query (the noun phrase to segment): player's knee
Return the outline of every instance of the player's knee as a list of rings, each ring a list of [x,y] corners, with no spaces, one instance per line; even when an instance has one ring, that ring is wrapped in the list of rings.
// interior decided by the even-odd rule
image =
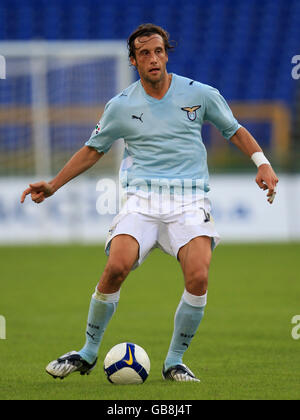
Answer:
[[[105,270],[105,274],[107,275],[108,280],[112,283],[117,283],[121,284],[125,279],[129,273],[131,269],[131,266],[125,261],[121,261],[123,260],[119,259],[115,261],[110,261],[107,265]]]
[[[185,276],[185,284],[186,290],[193,294],[198,294],[198,293],[202,294],[206,292],[207,291],[208,283],[208,268],[203,266],[204,267],[197,267],[189,271]]]

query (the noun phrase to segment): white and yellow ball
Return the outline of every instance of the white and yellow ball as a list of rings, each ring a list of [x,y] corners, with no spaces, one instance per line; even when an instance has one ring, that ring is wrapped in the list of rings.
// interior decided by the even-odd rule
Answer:
[[[140,384],[144,383],[148,376],[150,371],[150,360],[146,352],[143,348],[136,344],[125,342],[115,345],[107,354],[104,361],[104,370],[109,381],[114,384],[120,384],[124,385],[135,384]]]

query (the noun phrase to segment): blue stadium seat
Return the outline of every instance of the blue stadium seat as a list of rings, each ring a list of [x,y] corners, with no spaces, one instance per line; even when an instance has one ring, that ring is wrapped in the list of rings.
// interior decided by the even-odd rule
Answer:
[[[153,0],[150,4],[139,0],[111,0],[107,2],[96,0],[0,0],[0,40],[18,39],[22,40],[37,39],[125,39],[141,22],[152,22],[166,27],[172,38],[178,42],[177,50],[170,58],[169,66],[174,71],[216,86],[225,93],[227,98],[238,100],[271,98],[286,101],[289,105],[293,98],[293,84],[289,83],[291,67],[291,57],[299,52],[300,26],[300,0],[217,0],[213,1],[201,0],[190,2],[183,0]]]

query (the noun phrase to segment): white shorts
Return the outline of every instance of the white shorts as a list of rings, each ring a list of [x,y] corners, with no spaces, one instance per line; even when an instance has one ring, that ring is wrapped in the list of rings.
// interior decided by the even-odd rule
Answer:
[[[112,239],[118,235],[125,234],[129,235],[135,238],[139,244],[139,258],[133,268],[134,269],[140,265],[154,248],[159,248],[168,254],[177,258],[179,250],[194,238],[200,236],[207,236],[212,238],[212,249],[219,244],[220,237],[216,230],[212,216],[210,215],[211,207],[210,201],[205,197],[192,203],[176,206],[164,201],[163,208],[155,201],[149,205],[149,198],[142,198],[136,195],[132,195],[127,201],[119,213],[114,219],[107,238],[105,246],[106,255],[109,255],[110,246]]]

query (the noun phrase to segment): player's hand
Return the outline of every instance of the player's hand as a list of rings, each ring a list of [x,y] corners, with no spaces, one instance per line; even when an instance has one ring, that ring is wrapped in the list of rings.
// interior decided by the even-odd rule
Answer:
[[[50,183],[43,181],[32,184],[29,184],[29,188],[26,189],[22,194],[21,199],[21,203],[24,203],[25,199],[27,195],[31,194],[31,200],[38,204],[41,203],[47,198],[54,194],[54,190]]]
[[[276,193],[276,186],[278,182],[278,179],[274,171],[270,165],[266,164],[263,164],[259,166],[256,178],[256,182],[261,189],[266,190],[268,189],[267,198],[268,196],[268,201],[271,205],[273,203]]]

